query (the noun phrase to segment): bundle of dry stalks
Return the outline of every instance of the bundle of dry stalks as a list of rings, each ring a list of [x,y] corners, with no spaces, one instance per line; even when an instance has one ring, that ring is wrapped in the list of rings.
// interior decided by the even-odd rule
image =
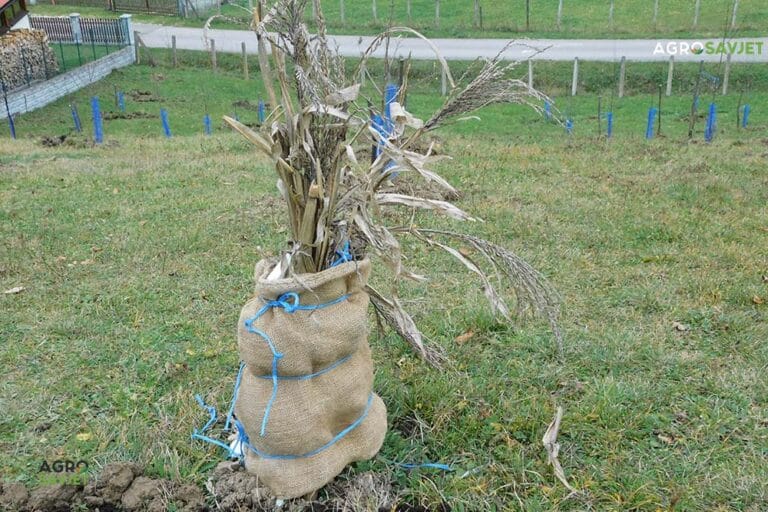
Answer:
[[[451,202],[389,192],[387,187],[395,173],[410,173],[454,195],[457,191],[430,167],[445,156],[433,155],[431,146],[425,151],[419,151],[426,134],[455,119],[493,103],[522,103],[537,109],[544,96],[508,75],[515,65],[502,63],[499,56],[484,63],[480,72],[463,87],[455,85],[446,62],[432,45],[453,89],[445,104],[425,123],[411,115],[399,102],[390,103],[391,135],[383,137],[371,123],[370,105],[361,105],[361,84],[350,80],[361,75],[357,72],[346,75],[343,58],[328,45],[320,0],[313,0],[318,33],[312,36],[302,21],[309,0],[278,0],[261,18],[255,10],[253,26],[259,39],[259,63],[273,110],[258,132],[228,117],[225,121],[274,161],[281,193],[287,205],[287,218],[291,233],[290,246],[272,275],[278,277],[323,271],[342,254],[358,261],[373,252],[392,270],[393,282],[389,295],[369,288],[370,299],[381,316],[430,363],[438,365],[442,358],[439,351],[425,344],[421,333],[398,299],[398,283],[403,279],[426,279],[404,267],[399,237],[410,236],[449,253],[477,275],[494,312],[509,320],[509,308],[497,289],[505,277],[513,287],[517,312],[536,312],[550,321],[560,348],[562,340],[557,325],[558,304],[556,294],[541,275],[510,251],[479,238],[452,232],[417,229],[414,225],[386,226],[380,214],[381,208],[400,206],[434,211],[463,222],[475,219]],[[363,56],[363,62],[396,32],[408,32],[422,38],[421,34],[406,28],[393,28],[378,37]],[[374,161],[368,157],[372,137],[380,151]],[[458,242],[480,256],[477,261],[464,249],[456,249],[449,243]]]

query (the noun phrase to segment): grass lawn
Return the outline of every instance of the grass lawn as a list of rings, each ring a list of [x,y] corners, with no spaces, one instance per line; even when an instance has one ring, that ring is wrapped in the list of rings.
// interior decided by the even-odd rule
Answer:
[[[218,58],[219,72],[215,74],[208,70],[208,56],[202,52],[179,52],[180,68],[172,69],[170,51],[152,51],[158,66],[133,66],[116,71],[103,80],[49,106],[16,119],[16,130],[20,137],[56,136],[71,133],[74,129],[69,105],[78,106],[85,134],[91,134],[90,97],[99,95],[105,119],[106,139],[114,135],[131,134],[145,138],[162,136],[159,109],[166,108],[169,113],[171,129],[174,135],[203,134],[203,115],[210,113],[214,130],[224,130],[221,116],[236,116],[246,123],[257,123],[257,99],[265,97],[255,58],[250,59],[251,80],[242,80],[240,56],[220,54]],[[627,96],[621,99],[616,96],[618,66],[610,63],[585,63],[581,65],[580,94],[570,97],[571,66],[567,63],[537,63],[535,69],[536,87],[552,97],[563,118],[574,119],[574,137],[590,137],[605,133],[607,122],[603,119],[598,129],[597,113],[598,101],[603,112],[614,111],[614,133],[617,138],[641,139],[645,134],[648,108],[658,105],[658,86],[666,83],[667,64],[630,64],[627,69]],[[718,129],[721,134],[747,139],[764,135],[768,120],[768,70],[759,65],[734,65],[731,74],[730,95],[721,96],[718,88],[707,82],[702,88],[699,112],[695,129],[695,138],[702,139],[709,102],[716,102],[718,114]],[[674,96],[662,98],[662,136],[683,140],[687,136],[697,64],[678,64],[675,69]],[[504,126],[512,119],[517,123],[514,133],[519,137],[542,141],[563,141],[563,128],[547,122],[527,108],[516,106],[501,106],[483,111],[481,116],[491,127]],[[412,93],[407,108],[425,118],[440,105],[440,73],[435,63],[415,61],[410,80]],[[748,130],[738,130],[736,122],[737,106],[745,103],[752,105]],[[455,133],[472,134],[478,129],[477,121],[468,121],[455,126]],[[115,91],[124,91],[127,113],[118,112]],[[468,63],[452,63],[453,74],[458,78],[467,69]],[[371,61],[368,67],[373,76],[383,75],[381,63]],[[716,63],[704,68],[710,75],[719,76],[723,72]],[[374,103],[382,101],[373,87],[367,87],[366,94]],[[7,121],[0,124],[0,138],[9,136]],[[522,65],[518,74],[524,79],[528,68]],[[354,61],[347,66],[350,72],[354,69]]]
[[[697,125],[697,142],[684,143],[686,98],[667,100],[666,137],[644,142],[644,113],[653,96],[640,94],[616,102],[615,110],[639,122],[617,122],[614,141],[596,139],[595,96],[577,97],[570,107],[577,124],[573,137],[517,107],[496,107],[482,112],[483,123],[461,123],[440,133],[441,150],[456,157],[438,169],[465,194],[458,205],[486,221],[461,227],[515,250],[550,278],[564,298],[565,358],[559,359],[546,324],[535,322],[500,325],[487,315],[478,283],[449,259],[417,248],[410,263],[435,278],[405,291],[405,298],[428,337],[446,348],[452,361],[445,371],[429,370],[394,335],[379,336],[370,322],[378,392],[388,406],[390,428],[380,457],[348,469],[341,478],[369,470],[389,476],[403,501],[435,505],[444,501],[457,510],[763,510],[768,502],[768,345],[768,138],[768,116],[756,107],[751,130],[735,132],[734,95],[721,102],[721,132],[712,145],[700,142],[703,123]],[[0,291],[23,285],[23,293],[0,295],[0,363],[6,372],[0,383],[0,475],[35,484],[42,459],[89,460],[92,468],[116,460],[136,460],[151,474],[202,483],[222,453],[188,438],[207,418],[192,398],[196,391],[223,409],[230,399],[238,361],[235,333],[240,308],[251,295],[253,263],[281,249],[286,233],[272,169],[240,138],[219,128],[212,138],[199,135],[204,107],[216,118],[235,109],[233,102],[259,97],[258,80],[242,81],[235,73],[133,66],[42,111],[18,118],[20,141],[0,131]],[[83,105],[90,95],[99,93],[107,104],[114,87],[147,91],[163,101],[140,103],[127,98],[129,111],[156,114],[161,104],[169,108],[174,138],[162,139],[159,117],[107,120],[105,145],[92,148],[82,135],[57,148],[42,147],[39,136],[69,132],[68,101]],[[569,498],[547,465],[541,438],[558,405],[564,407],[561,460],[568,478],[584,494]],[[453,473],[401,470],[389,462],[444,462],[457,468]],[[411,109],[424,114],[437,102],[422,91],[411,96]],[[421,226],[455,226],[449,220],[415,217]],[[240,117],[254,120],[257,113],[239,106]],[[753,104],[765,106],[766,94],[754,92]],[[392,222],[410,218],[403,211]]]
[[[525,0],[480,1],[483,14],[483,29],[475,22],[473,1],[467,0],[440,0],[440,25],[435,24],[435,0],[411,0],[411,18],[407,14],[407,0],[377,1],[378,21],[374,20],[372,0],[357,1],[345,0],[345,22],[341,21],[341,0],[332,0],[322,3],[331,33],[343,34],[366,34],[377,33],[387,26],[390,19],[390,6],[394,7],[391,18],[394,24],[411,26],[432,37],[496,37],[503,38],[526,37],[580,38],[675,37],[679,38],[702,37],[722,37],[726,21],[730,22],[731,1],[715,0],[702,0],[698,25],[693,27],[694,0],[665,0],[661,2],[657,22],[653,24],[653,2],[645,0],[633,0],[615,3],[613,27],[609,25],[609,2],[602,0],[564,0],[561,27],[557,27],[557,1],[531,2],[530,25],[526,30]],[[764,37],[768,22],[768,14],[761,0],[740,0],[737,14],[737,25],[733,35]],[[213,26],[244,29],[251,17],[244,9],[248,4],[248,0],[235,0],[222,6],[222,14],[230,19],[215,21]],[[102,8],[39,4],[31,7],[34,14],[65,15],[77,10],[84,16],[112,16],[117,15]],[[133,14],[136,21],[173,25],[202,26],[203,20],[194,18],[184,19],[167,15]],[[213,10],[201,16],[210,16],[217,12]]]

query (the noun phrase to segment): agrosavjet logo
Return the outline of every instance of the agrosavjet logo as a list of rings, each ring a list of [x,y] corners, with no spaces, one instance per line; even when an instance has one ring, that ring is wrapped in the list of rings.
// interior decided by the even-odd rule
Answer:
[[[765,54],[764,41],[755,40],[753,41],[709,41],[705,42],[697,41],[690,42],[686,41],[679,41],[657,42],[653,54],[672,55],[700,55],[704,54],[711,55],[753,55],[757,56]]]

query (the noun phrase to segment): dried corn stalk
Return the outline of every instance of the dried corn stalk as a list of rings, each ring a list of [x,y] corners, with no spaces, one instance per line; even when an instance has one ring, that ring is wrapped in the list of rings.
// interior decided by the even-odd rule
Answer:
[[[302,20],[309,0],[278,0],[266,12],[261,20],[255,11],[253,26],[259,38],[260,64],[264,78],[274,76],[278,86],[265,79],[273,110],[258,132],[226,116],[225,121],[274,162],[279,189],[287,205],[287,218],[291,234],[291,254],[284,256],[276,272],[283,275],[322,271],[330,266],[346,246],[354,259],[362,259],[368,252],[376,254],[392,270],[393,282],[389,297],[370,288],[371,301],[382,317],[431,364],[438,365],[443,358],[439,351],[427,345],[415,323],[397,298],[397,286],[401,279],[425,280],[405,267],[398,236],[413,236],[430,246],[446,250],[480,278],[493,311],[508,319],[510,310],[491,279],[507,278],[515,293],[518,312],[535,311],[550,320],[560,347],[561,337],[557,324],[557,297],[541,275],[515,255],[484,240],[456,233],[420,230],[413,226],[387,226],[379,213],[383,207],[398,207],[435,212],[460,221],[474,221],[473,217],[450,202],[397,193],[385,189],[394,173],[411,173],[455,196],[457,190],[430,168],[444,156],[433,155],[431,145],[424,153],[414,149],[427,132],[489,104],[503,102],[524,103],[538,109],[537,101],[545,97],[508,75],[514,64],[502,64],[499,57],[485,63],[478,75],[463,87],[456,86],[447,64],[434,46],[430,43],[445,70],[453,91],[446,104],[425,123],[412,115],[398,102],[390,104],[391,136],[383,137],[371,123],[369,106],[359,105],[361,84],[349,80],[341,56],[328,45],[320,0],[313,0],[318,33],[311,36]],[[406,31],[426,39],[413,30],[394,28],[377,38],[365,54],[364,60],[394,33]],[[482,256],[483,265],[450,245],[450,240],[467,244]],[[373,161],[367,156],[372,140],[378,145],[379,156]],[[348,76],[360,77],[358,71]]]

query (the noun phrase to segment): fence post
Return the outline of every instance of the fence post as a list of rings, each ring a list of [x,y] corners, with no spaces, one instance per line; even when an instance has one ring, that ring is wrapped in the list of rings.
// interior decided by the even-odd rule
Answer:
[[[474,24],[475,28],[479,27],[480,23],[480,16],[479,12],[480,8],[479,4],[479,0],[474,0]]]
[[[171,38],[172,48],[172,64],[175,69],[178,65],[177,51],[177,47],[176,36],[172,34]]]
[[[126,46],[131,46],[135,44],[134,32],[132,28],[132,14],[123,14],[118,18],[120,23],[123,40],[123,44]]]
[[[525,11],[526,27],[526,31],[530,31],[530,0],[526,0],[525,3]]]
[[[667,81],[666,88],[666,96],[671,96],[672,92],[673,77],[674,69],[674,55],[670,56],[669,64]]]
[[[654,3],[653,19],[652,21],[655,29],[657,26],[659,8],[659,0],[655,0]]]
[[[4,101],[6,111],[8,120],[10,133],[12,138],[16,140],[15,122],[14,124],[13,116],[10,110],[7,98],[7,89],[4,81],[1,82]]]
[[[409,23],[412,21],[412,0],[407,0],[406,5],[407,16]]]
[[[435,0],[435,24],[436,28],[440,28],[440,0]]]
[[[722,88],[722,95],[727,95],[728,91],[729,82],[731,67],[731,62],[732,54],[728,52],[726,60]]]
[[[533,75],[533,61],[529,59],[528,62],[528,87],[529,89],[533,89],[533,82],[534,84]]]
[[[63,45],[62,41],[59,41],[60,54],[61,58],[62,67],[62,71],[66,71],[66,65],[64,53],[63,49]]]
[[[241,41],[242,62],[244,78],[245,80],[249,80],[249,73],[247,53],[246,48],[246,43]]]
[[[89,36],[91,40],[92,54],[94,62],[96,60],[97,60],[96,52],[95,39],[94,34],[92,29],[89,29]]]
[[[134,42],[135,60],[135,64],[140,64],[140,58],[141,56],[140,51],[140,47],[138,43],[139,39],[138,34],[135,30],[133,33]]]
[[[578,56],[574,58],[573,70],[572,85],[571,92],[572,96],[575,96],[577,92],[578,84],[579,62]]]
[[[346,23],[345,22],[345,0],[340,0],[340,19],[342,24]]]
[[[732,14],[731,23],[731,29],[735,29],[736,27],[737,17],[737,13],[739,2],[739,0],[734,0],[733,10]]]
[[[695,29],[698,25],[700,10],[701,1],[700,0],[696,0],[695,2],[694,11],[693,26]]]
[[[618,93],[618,98],[622,98],[624,94],[625,85],[626,71],[626,57],[623,56],[621,59],[620,66],[619,84]]]
[[[82,32],[80,22],[80,13],[70,13],[69,17],[74,43],[79,44],[83,42]]]
[[[559,0],[557,14],[557,23],[556,25],[558,30],[562,29],[561,28],[562,17],[563,7],[563,0]]]
[[[611,0],[609,6],[609,28],[613,30],[614,24],[614,0]]]
[[[211,38],[210,43],[210,56],[212,69],[215,73],[217,69],[217,62],[216,53],[215,40]]]
[[[378,15],[377,4],[377,0],[372,0],[372,10],[373,18],[374,22],[378,22]]]
[[[447,94],[447,77],[445,69],[442,65],[441,67],[441,92],[442,96],[446,96]]]

